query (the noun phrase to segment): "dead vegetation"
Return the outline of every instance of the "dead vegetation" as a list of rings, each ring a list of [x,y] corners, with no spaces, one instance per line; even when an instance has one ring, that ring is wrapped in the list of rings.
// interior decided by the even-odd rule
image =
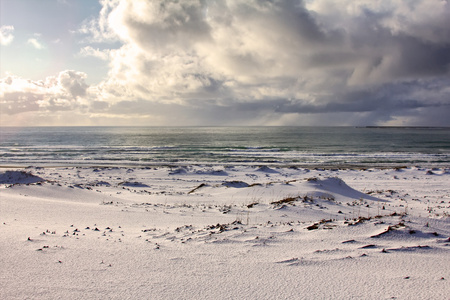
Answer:
[[[286,197],[286,198],[276,201],[269,203],[276,206],[279,206],[285,204],[291,204],[296,201],[298,201],[300,197]]]
[[[186,194],[191,194],[204,187],[208,186],[207,184],[203,183],[193,189]]]

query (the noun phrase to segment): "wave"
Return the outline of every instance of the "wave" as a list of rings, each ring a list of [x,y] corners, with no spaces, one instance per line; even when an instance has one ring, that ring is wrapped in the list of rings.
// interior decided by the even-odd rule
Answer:
[[[179,151],[150,150],[142,151],[130,151],[126,149],[100,149],[96,151],[91,150],[65,151],[52,149],[19,153],[15,152],[6,152],[0,153],[0,165],[6,165],[13,164],[28,165],[37,163],[42,164],[63,164],[67,162],[113,164],[132,164],[175,163],[192,163],[197,164],[206,163],[210,164],[219,163],[254,164],[293,164],[316,165],[362,165],[371,166],[401,164],[411,165],[420,164],[430,164],[437,165],[450,163],[450,155],[444,154],[400,153],[309,153],[294,151],[287,152],[277,151],[250,151],[238,152],[230,150],[210,151],[194,149]]]
[[[27,128],[21,132],[5,130],[4,140],[0,142],[0,165],[48,165],[74,163],[81,164],[138,164],[145,165],[171,163],[182,164],[244,164],[267,165],[273,164],[296,165],[358,165],[371,166],[400,164],[405,165],[423,164],[448,166],[450,159],[450,130],[425,130],[417,131],[411,130],[406,133],[402,130],[373,130],[365,128],[266,128],[235,128],[228,130],[220,128],[92,128],[85,132],[69,128]]]

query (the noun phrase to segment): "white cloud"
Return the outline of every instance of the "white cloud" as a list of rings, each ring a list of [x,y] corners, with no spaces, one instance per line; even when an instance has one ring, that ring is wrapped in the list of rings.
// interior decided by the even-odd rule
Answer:
[[[97,19],[93,19],[87,20],[83,23],[78,32],[79,33],[87,35],[86,42],[115,42],[118,38],[117,33],[112,30],[110,24],[111,14],[115,13],[113,12],[114,8],[118,6],[120,2],[119,0],[100,0],[101,5],[102,3],[102,8]]]
[[[102,60],[109,60],[110,56],[110,51],[109,49],[101,50],[97,48],[98,49],[94,49],[92,46],[86,46],[82,48],[81,47],[79,54],[80,56],[85,57],[89,57],[89,56],[98,58]]]
[[[96,57],[109,62],[109,76],[97,86],[88,88],[84,83],[85,75],[65,72],[56,79],[59,99],[71,99],[70,108],[76,102],[79,113],[94,114],[99,120],[126,119],[133,115],[144,125],[199,125],[203,124],[290,125],[326,124],[331,125],[392,124],[399,121],[404,125],[425,122],[426,116],[419,117],[418,111],[430,113],[430,123],[436,111],[450,112],[449,104],[450,66],[450,6],[446,1],[432,0],[401,1],[341,0],[332,2],[323,0],[296,1],[243,0],[205,1],[201,0],[167,1],[101,0],[102,8],[97,19],[85,21],[80,30],[90,42],[120,42],[121,46],[116,49],[101,49],[88,45],[80,50],[79,55]],[[46,103],[50,107],[62,107],[61,103],[47,100],[38,104]],[[438,118],[442,124],[450,125],[444,118]],[[53,92],[46,90],[46,98]]]
[[[27,43],[31,45],[35,48],[39,50],[44,49],[44,46],[38,41],[39,40],[35,38],[31,38],[27,40]]]
[[[11,44],[14,38],[13,31],[14,31],[14,27],[10,25],[4,25],[0,27],[0,45],[5,46]]]
[[[12,115],[30,111],[34,111],[39,112],[78,109],[85,104],[88,99],[88,86],[85,82],[86,74],[69,70],[61,72],[57,77],[48,77],[42,81],[33,81],[10,75],[0,81],[0,111],[7,114]]]

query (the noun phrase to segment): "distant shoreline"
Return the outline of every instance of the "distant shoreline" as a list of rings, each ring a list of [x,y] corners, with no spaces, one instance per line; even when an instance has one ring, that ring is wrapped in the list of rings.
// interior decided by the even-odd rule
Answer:
[[[446,129],[450,130],[450,126],[378,126],[374,125],[350,126],[291,126],[271,126],[263,125],[247,126],[221,125],[217,126],[213,125],[195,126],[95,126],[91,125],[69,126],[31,126],[1,125],[0,128],[370,128],[374,128],[387,129],[391,128],[396,129],[396,128],[403,129],[401,128],[410,129]]]
[[[158,168],[169,168],[188,167],[192,166],[199,167],[253,167],[257,168],[265,166],[276,168],[293,168],[315,170],[323,169],[326,170],[359,170],[376,169],[380,170],[387,169],[425,168],[441,168],[445,169],[446,167],[435,165],[407,165],[403,164],[387,165],[353,165],[349,164],[343,165],[315,165],[289,164],[291,165],[283,164],[241,164],[231,163],[227,164],[221,163],[216,163],[212,164],[206,163],[182,163],[178,164],[172,163],[164,163],[158,164],[153,164],[144,165],[124,164],[62,164],[40,165],[29,165],[25,166],[21,165],[0,165],[0,169],[16,169],[39,168],[48,169],[55,168],[53,169],[68,168],[128,168],[135,169]]]

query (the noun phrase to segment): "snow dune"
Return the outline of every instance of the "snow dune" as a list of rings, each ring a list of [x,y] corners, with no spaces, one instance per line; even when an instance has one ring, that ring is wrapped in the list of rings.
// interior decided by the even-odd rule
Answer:
[[[447,299],[450,292],[450,198],[448,169],[431,170],[415,167],[401,169],[337,170],[235,166],[220,167],[189,166],[174,168],[50,168],[4,169],[0,174],[0,299],[300,299]]]

